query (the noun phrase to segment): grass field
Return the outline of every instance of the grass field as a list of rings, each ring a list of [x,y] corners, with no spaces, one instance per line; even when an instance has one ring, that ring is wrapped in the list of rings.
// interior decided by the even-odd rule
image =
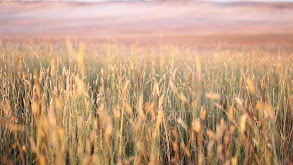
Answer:
[[[104,44],[93,46],[80,44],[76,45],[67,40],[66,46],[57,46],[30,44],[2,44],[0,48],[0,152],[1,164],[168,164],[292,164],[293,158],[293,76],[292,51],[285,49],[229,49],[215,48],[211,50],[203,50],[163,44],[156,46],[149,46]]]

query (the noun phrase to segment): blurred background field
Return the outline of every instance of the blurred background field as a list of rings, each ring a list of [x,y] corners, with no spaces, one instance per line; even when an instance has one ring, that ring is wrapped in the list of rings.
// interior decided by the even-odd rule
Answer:
[[[293,18],[293,4],[288,2],[231,2],[227,3],[211,2],[187,1],[158,1],[144,2],[140,1],[132,2],[98,2],[94,3],[84,2],[14,2],[1,2],[0,9],[0,40],[17,42],[22,41],[41,41],[48,40],[53,42],[60,41],[64,41],[64,38],[68,38],[91,42],[119,41],[123,43],[134,43],[138,42],[149,43],[174,43],[179,44],[183,43],[197,45],[214,45],[220,43],[239,47],[246,46],[250,46],[259,47],[264,45],[271,47],[291,47],[293,42],[292,40]]]

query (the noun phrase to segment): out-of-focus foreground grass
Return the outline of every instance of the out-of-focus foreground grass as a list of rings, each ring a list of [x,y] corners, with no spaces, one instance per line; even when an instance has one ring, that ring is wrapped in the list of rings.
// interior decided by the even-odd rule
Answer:
[[[0,154],[1,164],[11,163],[34,164],[119,164],[151,164],[183,163],[210,164],[284,164],[293,162],[293,68],[290,51],[282,50],[231,50],[218,49],[207,51],[202,51],[167,45],[150,47],[144,46],[119,46],[112,44],[106,44],[94,47],[82,45],[75,47],[67,41],[67,47],[28,45],[3,44],[0,49],[0,141]]]

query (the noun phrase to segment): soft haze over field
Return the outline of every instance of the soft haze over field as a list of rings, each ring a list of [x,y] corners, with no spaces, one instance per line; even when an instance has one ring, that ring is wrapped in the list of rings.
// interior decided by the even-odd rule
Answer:
[[[167,2],[110,2],[96,3],[74,2],[32,2],[28,3],[20,2],[2,2],[0,6],[0,39],[5,40],[22,40],[29,37],[31,40],[36,39],[45,38],[51,40],[63,40],[63,38],[76,38],[86,40],[133,40],[158,41],[158,39],[172,41],[181,41],[184,37],[184,42],[191,41],[188,43],[218,43],[219,41],[231,43],[268,44],[288,44],[292,43],[293,15],[293,4],[274,2],[270,3],[256,2],[243,2],[223,3],[201,2],[190,1],[182,2]]]

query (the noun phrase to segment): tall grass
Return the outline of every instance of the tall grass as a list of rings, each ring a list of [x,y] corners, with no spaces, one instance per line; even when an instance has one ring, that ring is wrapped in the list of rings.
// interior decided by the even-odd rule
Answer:
[[[112,44],[92,47],[83,45],[75,47],[68,41],[66,48],[44,45],[23,45],[3,44],[0,49],[1,58],[0,63],[0,154],[1,164],[144,164],[287,164],[293,161],[293,68],[289,50],[245,50],[219,49],[203,51],[168,45],[152,46],[120,46]]]

